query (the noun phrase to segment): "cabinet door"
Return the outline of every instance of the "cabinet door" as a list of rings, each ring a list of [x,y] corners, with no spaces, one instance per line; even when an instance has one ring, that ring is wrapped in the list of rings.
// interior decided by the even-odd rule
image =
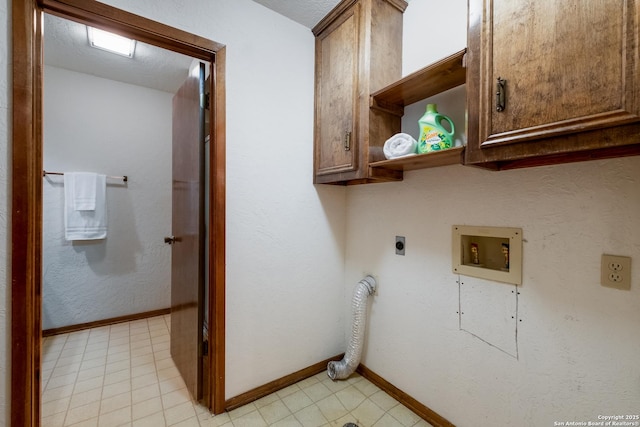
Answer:
[[[470,23],[469,103],[470,125],[468,150],[472,152],[490,148],[494,159],[506,159],[504,152],[516,157],[601,148],[594,138],[570,147],[529,144],[500,151],[496,147],[624,125],[640,121],[640,84],[638,64],[638,4],[631,0],[567,1],[546,0],[470,0]],[[504,107],[498,108],[499,92],[503,93]],[[498,79],[504,79],[504,86],[498,89]]]
[[[358,142],[355,123],[357,122],[356,111],[358,72],[358,44],[359,10],[361,5],[357,4],[350,9],[331,27],[316,39],[316,104],[315,165],[316,177],[353,171],[358,169]]]

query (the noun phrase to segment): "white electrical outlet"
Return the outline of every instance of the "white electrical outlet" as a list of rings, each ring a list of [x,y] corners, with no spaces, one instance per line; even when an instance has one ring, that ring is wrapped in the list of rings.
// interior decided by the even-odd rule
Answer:
[[[601,285],[604,286],[624,290],[629,290],[631,283],[631,257],[618,256],[603,254],[601,262]]]

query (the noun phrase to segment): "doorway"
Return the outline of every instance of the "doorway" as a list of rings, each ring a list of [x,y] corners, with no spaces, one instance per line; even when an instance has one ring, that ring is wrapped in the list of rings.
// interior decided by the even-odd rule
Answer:
[[[41,263],[42,237],[42,19],[45,12],[100,28],[207,61],[211,64],[210,91],[213,95],[208,119],[211,124],[211,148],[209,155],[211,171],[206,198],[211,206],[207,233],[209,240],[208,302],[210,307],[208,319],[208,336],[211,349],[207,364],[210,373],[205,379],[207,386],[205,403],[215,414],[224,411],[224,178],[225,104],[224,73],[225,49],[223,45],[99,3],[50,0],[43,0],[39,6],[35,1],[13,2],[13,94],[12,261],[12,351],[11,412],[12,425],[38,426],[40,402],[41,301],[42,279]]]
[[[190,57],[136,41],[133,59],[91,47],[87,41],[87,25],[44,13],[43,124],[43,166],[47,174],[43,177],[42,320],[44,335],[80,328],[97,321],[170,308],[171,246],[163,242],[163,237],[171,233],[171,194],[172,178],[171,149],[172,127],[171,118],[172,98],[189,74],[189,69],[195,61]],[[65,176],[57,174],[65,171],[81,171],[105,174],[105,202],[108,209],[104,234],[73,235],[65,233]]]

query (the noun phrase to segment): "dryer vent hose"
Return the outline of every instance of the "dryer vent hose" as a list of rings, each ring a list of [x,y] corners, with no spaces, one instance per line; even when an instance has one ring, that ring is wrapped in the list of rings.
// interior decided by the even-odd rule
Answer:
[[[373,295],[376,288],[376,282],[374,278],[368,275],[357,284],[354,293],[352,301],[352,310],[353,314],[352,333],[348,347],[342,360],[329,362],[327,368],[328,376],[333,380],[348,378],[356,369],[359,365],[362,353],[364,337],[368,296]]]

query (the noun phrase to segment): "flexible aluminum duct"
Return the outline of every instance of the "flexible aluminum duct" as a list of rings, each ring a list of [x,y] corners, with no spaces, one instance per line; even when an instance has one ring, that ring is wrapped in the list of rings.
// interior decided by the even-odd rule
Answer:
[[[356,369],[360,362],[362,352],[364,337],[367,307],[367,298],[375,292],[376,282],[372,276],[367,276],[356,285],[352,301],[352,310],[353,314],[352,333],[348,347],[342,360],[329,362],[327,368],[328,375],[332,380],[348,378]]]

